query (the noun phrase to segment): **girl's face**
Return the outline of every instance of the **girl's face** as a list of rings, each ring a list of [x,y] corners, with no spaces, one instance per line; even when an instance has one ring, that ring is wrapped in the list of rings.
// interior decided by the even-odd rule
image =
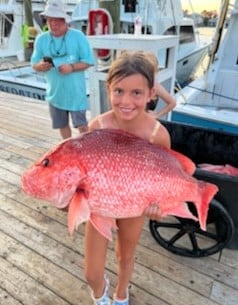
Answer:
[[[154,88],[150,89],[148,83],[146,79],[143,75],[139,74],[135,74],[124,78],[117,82],[112,82],[108,87],[109,99],[111,103],[111,106],[115,113],[120,119],[127,120],[132,120],[143,112],[145,111],[146,104],[150,100],[154,93]]]

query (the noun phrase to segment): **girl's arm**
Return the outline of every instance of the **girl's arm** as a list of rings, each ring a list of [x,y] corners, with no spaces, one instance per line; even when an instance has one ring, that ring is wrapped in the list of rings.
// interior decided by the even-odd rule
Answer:
[[[158,118],[166,114],[172,110],[176,105],[176,101],[171,95],[161,84],[157,83],[156,86],[156,95],[158,95],[167,105],[159,111],[157,112],[153,112],[153,117],[154,115],[157,119]]]

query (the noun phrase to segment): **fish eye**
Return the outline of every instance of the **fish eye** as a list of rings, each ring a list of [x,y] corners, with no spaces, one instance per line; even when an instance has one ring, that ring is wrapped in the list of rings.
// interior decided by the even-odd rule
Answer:
[[[43,166],[46,167],[49,165],[50,161],[47,157],[46,159],[43,160],[42,163]]]

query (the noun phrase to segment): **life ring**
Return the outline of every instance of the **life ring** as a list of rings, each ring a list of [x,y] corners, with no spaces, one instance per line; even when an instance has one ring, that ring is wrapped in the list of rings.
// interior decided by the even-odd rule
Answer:
[[[112,24],[112,19],[110,14],[106,9],[98,8],[100,9],[90,10],[89,12],[88,19],[88,23],[87,34],[90,35],[101,35],[112,34],[112,28],[113,28]],[[106,49],[100,49],[97,51],[97,55],[99,59],[103,59],[106,60],[110,58],[110,50]]]

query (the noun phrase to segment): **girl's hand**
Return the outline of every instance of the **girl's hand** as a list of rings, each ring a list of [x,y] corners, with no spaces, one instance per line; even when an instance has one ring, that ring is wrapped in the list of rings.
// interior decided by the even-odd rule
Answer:
[[[159,112],[151,111],[153,110],[148,110],[148,113],[153,117],[156,119],[158,119],[160,117]]]
[[[143,214],[149,218],[153,220],[160,221],[162,217],[161,214],[160,209],[158,205],[159,204],[153,203],[152,203],[145,209]]]

